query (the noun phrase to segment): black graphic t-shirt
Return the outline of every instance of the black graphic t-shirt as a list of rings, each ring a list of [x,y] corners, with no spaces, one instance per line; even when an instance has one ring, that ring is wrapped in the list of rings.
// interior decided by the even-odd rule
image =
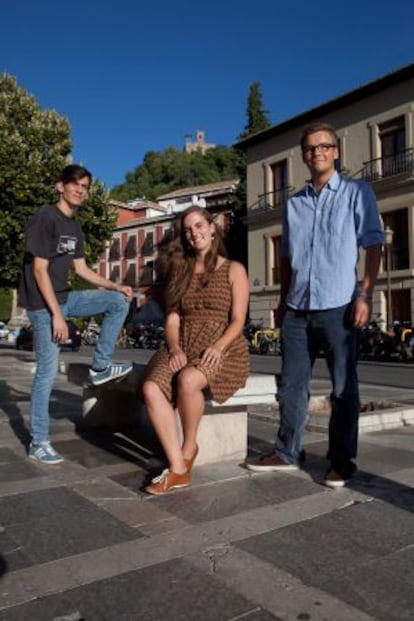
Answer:
[[[56,297],[59,303],[64,303],[67,299],[70,288],[68,281],[72,260],[83,257],[83,234],[80,223],[75,219],[64,215],[57,206],[49,206],[36,213],[30,218],[27,226],[26,249],[22,274],[19,287],[19,305],[30,310],[37,310],[47,307],[38,287],[33,275],[33,257],[39,257],[49,260],[48,271]]]

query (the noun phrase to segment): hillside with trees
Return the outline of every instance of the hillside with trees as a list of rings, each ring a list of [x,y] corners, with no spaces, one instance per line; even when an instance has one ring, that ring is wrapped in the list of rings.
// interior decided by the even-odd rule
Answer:
[[[201,185],[229,179],[239,177],[242,163],[241,154],[233,148],[224,146],[218,146],[203,153],[199,152],[186,153],[174,147],[170,147],[161,152],[151,151],[147,152],[142,163],[126,175],[124,183],[114,187],[111,192],[111,198],[126,201],[138,198],[144,198],[154,201],[157,197],[174,190],[188,186]]]

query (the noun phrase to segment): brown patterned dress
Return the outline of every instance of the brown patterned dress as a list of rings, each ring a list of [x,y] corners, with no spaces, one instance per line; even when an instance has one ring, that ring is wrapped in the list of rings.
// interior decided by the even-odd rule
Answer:
[[[210,392],[213,399],[220,403],[224,402],[240,388],[244,386],[249,374],[249,355],[247,343],[243,335],[238,336],[223,354],[220,366],[211,371],[199,363],[204,350],[218,340],[228,327],[231,310],[232,296],[229,278],[230,261],[226,260],[212,275],[208,285],[202,289],[199,285],[200,276],[194,273],[189,287],[182,299],[180,313],[180,330],[181,346],[187,357],[188,366],[195,366],[207,376]],[[157,383],[170,402],[175,401],[174,374],[169,367],[167,347],[163,347],[154,354],[147,368],[145,379]]]

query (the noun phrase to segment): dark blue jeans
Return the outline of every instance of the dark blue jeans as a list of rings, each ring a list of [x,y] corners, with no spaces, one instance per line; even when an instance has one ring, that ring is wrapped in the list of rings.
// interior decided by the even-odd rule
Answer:
[[[358,422],[360,406],[357,373],[359,330],[354,327],[351,320],[351,304],[338,308],[320,311],[298,311],[287,309],[281,326],[282,362],[281,384],[278,391],[280,411],[280,425],[275,444],[275,454],[288,463],[297,464],[301,450],[308,408],[309,388],[313,364],[322,345],[324,349],[332,383],[331,402],[332,411],[329,426],[329,448],[327,457],[335,468],[345,464],[357,455]]]

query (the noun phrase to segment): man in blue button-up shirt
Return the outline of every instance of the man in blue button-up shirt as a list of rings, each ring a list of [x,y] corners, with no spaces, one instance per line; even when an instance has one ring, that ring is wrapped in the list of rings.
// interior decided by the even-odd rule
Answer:
[[[318,123],[305,130],[301,142],[303,160],[311,173],[311,182],[287,201],[284,213],[281,252],[281,295],[278,314],[281,325],[283,363],[279,399],[281,421],[273,453],[246,462],[248,468],[255,471],[285,471],[298,469],[307,412],[312,365],[320,348],[324,348],[333,386],[331,397],[332,412],[329,428],[329,448],[327,457],[331,464],[323,482],[331,488],[343,487],[350,478],[356,467],[353,461],[357,454],[359,395],[356,369],[358,356],[358,332],[370,319],[372,294],[378,271],[384,237],[375,198],[370,186],[360,181],[343,178],[335,171],[335,161],[338,157],[338,142],[334,127],[324,123]],[[357,278],[357,267],[360,246],[365,249],[365,273],[359,287]]]

